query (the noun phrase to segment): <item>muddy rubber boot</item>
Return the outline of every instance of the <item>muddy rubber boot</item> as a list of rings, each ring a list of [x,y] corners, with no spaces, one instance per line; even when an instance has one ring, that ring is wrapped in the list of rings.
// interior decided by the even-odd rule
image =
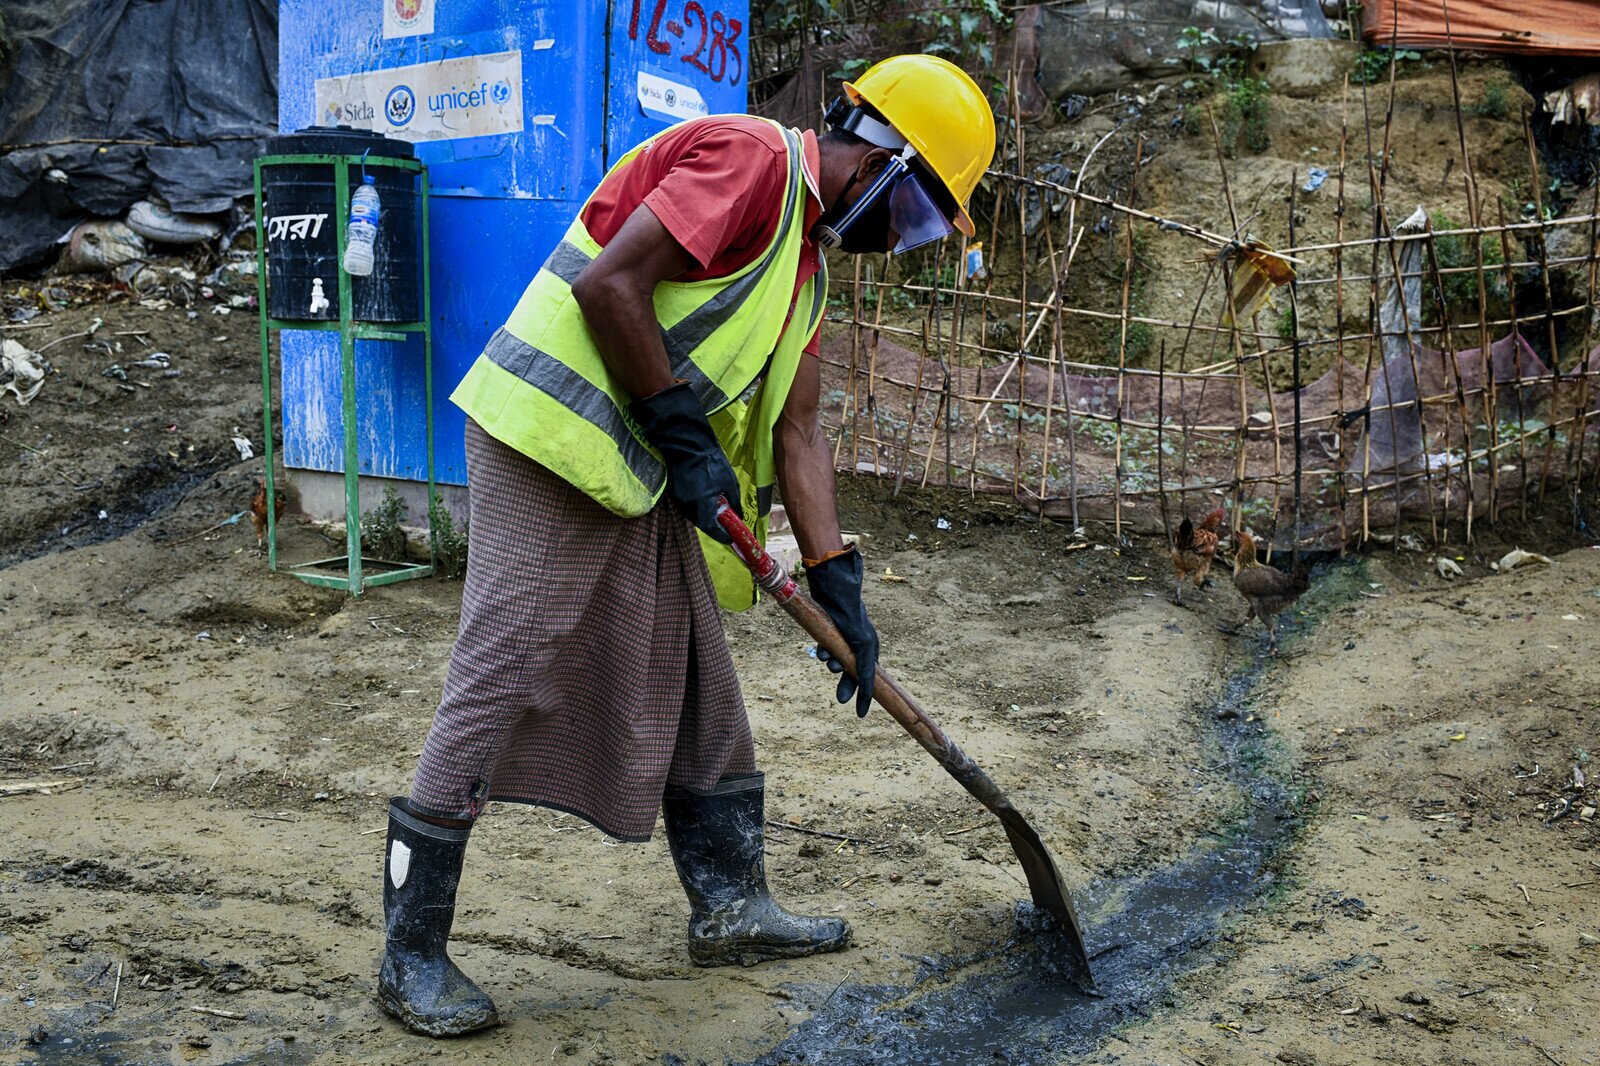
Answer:
[[[389,829],[384,876],[385,952],[380,971],[378,998],[380,1005],[414,1031],[434,1037],[457,1036],[500,1024],[493,1001],[456,967],[446,950],[469,830],[434,825],[411,815],[406,797],[391,798]]]
[[[690,958],[697,966],[750,965],[769,959],[795,958],[842,949],[850,942],[850,926],[842,919],[798,916],[780,907],[769,894],[764,868],[764,794],[762,774],[724,778],[708,796],[669,786],[664,797],[664,817],[670,852],[691,905],[688,940]]]

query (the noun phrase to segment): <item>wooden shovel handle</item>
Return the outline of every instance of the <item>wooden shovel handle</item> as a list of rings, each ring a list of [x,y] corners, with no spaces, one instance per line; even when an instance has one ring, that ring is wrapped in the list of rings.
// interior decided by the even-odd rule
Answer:
[[[842,634],[824,610],[798,587],[796,583],[761,546],[737,513],[724,500],[715,517],[732,539],[734,551],[751,571],[756,583],[783,607],[809,635],[855,677],[855,656]],[[941,729],[911,695],[880,665],[876,671],[873,698],[935,758],[945,764],[958,753]]]

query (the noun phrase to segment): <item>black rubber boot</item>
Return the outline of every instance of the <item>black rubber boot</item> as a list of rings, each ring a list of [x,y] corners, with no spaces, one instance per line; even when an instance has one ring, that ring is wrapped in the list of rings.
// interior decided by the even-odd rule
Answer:
[[[750,965],[769,959],[795,958],[842,949],[850,942],[850,928],[843,919],[804,917],[788,912],[771,899],[764,870],[764,791],[761,773],[723,779],[709,796],[669,786],[664,797],[664,818],[671,854],[691,905],[688,954],[697,966]]]
[[[500,1024],[493,1001],[456,967],[446,950],[469,831],[433,825],[412,815],[405,797],[391,798],[388,840],[384,873],[385,953],[379,974],[379,1005],[417,1032],[434,1037],[457,1036]]]

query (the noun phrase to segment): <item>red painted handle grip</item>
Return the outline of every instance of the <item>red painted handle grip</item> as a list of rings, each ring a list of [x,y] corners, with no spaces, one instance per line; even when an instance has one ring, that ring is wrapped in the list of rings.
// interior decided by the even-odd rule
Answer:
[[[715,516],[718,522],[731,538],[734,551],[750,570],[757,584],[781,604],[787,603],[796,593],[797,585],[762,547],[736,511],[722,498]]]
[[[799,590],[797,585],[759,544],[737,512],[723,499],[716,515],[717,521],[732,539],[735,552],[751,571],[758,585],[770,594],[807,632],[854,676],[855,665],[853,652],[823,609]],[[949,769],[948,761],[956,751],[939,726],[930,718],[913,697],[896,682],[888,670],[880,665],[876,673],[874,697],[924,748]]]

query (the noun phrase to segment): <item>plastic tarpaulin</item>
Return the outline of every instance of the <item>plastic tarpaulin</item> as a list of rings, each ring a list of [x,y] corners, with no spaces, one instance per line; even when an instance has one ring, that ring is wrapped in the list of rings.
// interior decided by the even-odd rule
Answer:
[[[1363,34],[1369,44],[1419,48],[1442,47],[1524,54],[1583,56],[1600,54],[1600,3],[1595,0],[1545,0],[1539,3],[1514,0],[1460,0],[1447,6],[1437,0],[1365,0],[1362,6]]]
[[[251,160],[260,153],[263,138],[277,132],[277,3],[263,0],[5,0],[4,20],[11,51],[5,83],[0,84],[0,234],[0,270],[48,259],[56,240],[78,221],[90,216],[118,216],[140,198],[154,193],[177,211],[207,213],[225,210],[252,188]]]
[[[1045,98],[1058,100],[1070,95],[1093,95],[1122,88],[1138,80],[1175,74],[1184,68],[1178,62],[1186,54],[1180,44],[1186,27],[1210,28],[1218,38],[1248,37],[1257,41],[1332,37],[1332,31],[1315,0],[1086,0],[1082,3],[1060,6],[1037,4],[1019,10],[1016,20],[1016,58],[1024,71],[1037,72],[1037,83]],[[1219,54],[1225,44],[1204,50],[1209,54]],[[1039,111],[1024,99],[1024,112]]]

